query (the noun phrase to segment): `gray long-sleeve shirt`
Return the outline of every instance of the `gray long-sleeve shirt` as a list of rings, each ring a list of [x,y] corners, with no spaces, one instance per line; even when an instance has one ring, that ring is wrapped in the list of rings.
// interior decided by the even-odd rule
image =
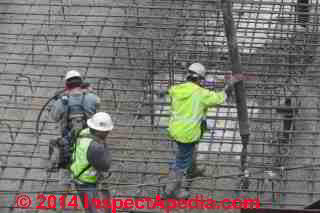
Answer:
[[[99,110],[101,101],[99,97],[93,93],[89,91],[88,90],[83,99],[83,94],[84,90],[80,88],[75,88],[64,95],[69,95],[68,101],[68,105],[64,104],[64,103],[61,97],[56,101],[54,103],[51,109],[50,114],[52,119],[56,122],[60,122],[60,127],[62,132],[65,127],[66,127],[66,121],[67,120],[63,119],[65,114],[67,113],[68,107],[69,106],[73,107],[74,105],[75,111],[79,111],[77,106],[82,105],[84,109],[90,116],[97,112]],[[73,113],[75,112],[71,112],[71,114]]]
[[[104,143],[102,144],[95,141],[92,141],[88,148],[87,155],[88,162],[98,171],[106,172],[109,170],[111,163],[111,157],[109,149],[106,143]]]

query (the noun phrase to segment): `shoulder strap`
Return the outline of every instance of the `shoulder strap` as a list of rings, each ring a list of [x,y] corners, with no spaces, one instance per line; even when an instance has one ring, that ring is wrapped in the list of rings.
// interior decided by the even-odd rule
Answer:
[[[82,92],[82,98],[80,106],[82,110],[85,117],[87,118],[87,114],[86,109],[84,106],[85,95],[86,96],[87,95],[87,91],[86,90]]]
[[[86,171],[91,167],[91,164],[88,164],[78,175],[73,178],[77,179]]]
[[[62,93],[64,94],[61,94],[59,98],[64,106],[67,108],[66,112],[64,113],[67,113],[63,116],[68,125],[68,120],[70,111],[69,102],[69,94],[65,92]]]
[[[85,97],[88,92],[89,91],[83,91],[81,94],[82,98],[81,99],[81,103],[80,104],[76,104],[74,105],[79,105],[84,109],[83,105]],[[67,96],[68,100],[70,96],[73,96],[73,94],[71,94],[67,93],[67,94],[62,95],[62,97],[65,96]],[[70,107],[69,103],[68,102],[68,107]]]
[[[86,120],[89,112],[87,111],[85,106],[84,105],[84,101],[86,96],[88,92],[87,90],[84,90],[81,95],[82,97],[81,96],[81,100],[80,104],[76,104],[76,106],[80,107],[81,110],[83,115],[85,116],[85,118]]]
[[[81,105],[83,109],[84,109],[83,105],[85,97],[87,93],[88,92],[84,91],[82,93]]]

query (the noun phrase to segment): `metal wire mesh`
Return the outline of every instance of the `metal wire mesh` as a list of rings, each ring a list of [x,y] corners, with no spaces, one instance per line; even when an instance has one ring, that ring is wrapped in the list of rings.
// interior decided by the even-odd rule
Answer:
[[[107,142],[111,144],[113,162],[112,175],[105,181],[117,196],[142,196],[159,193],[161,183],[174,159],[175,145],[169,140],[166,130],[170,110],[169,99],[161,99],[154,95],[154,91],[183,81],[185,71],[189,64],[196,61],[204,64],[210,70],[207,80],[207,88],[218,90],[223,88],[223,82],[219,81],[230,69],[230,62],[224,29],[220,1],[194,0],[124,0],[120,1],[84,0],[14,0],[0,2],[0,109],[1,113],[0,128],[1,135],[0,168],[0,190],[6,198],[18,192],[37,192],[50,193],[57,187],[58,173],[45,172],[45,164],[49,140],[58,135],[58,131],[46,112],[40,122],[40,140],[36,140],[34,129],[38,112],[46,101],[59,89],[63,87],[63,76],[68,69],[79,69],[101,98],[103,110],[111,114],[116,127]],[[319,73],[317,69],[319,65],[319,0],[234,0],[232,10],[237,30],[237,37],[247,92],[251,136],[248,151],[249,187],[246,191],[240,188],[240,156],[242,148],[235,104],[226,104],[210,110],[208,115],[209,131],[205,134],[198,148],[198,162],[207,168],[208,177],[193,181],[192,190],[195,194],[205,194],[217,200],[227,198],[243,196],[260,199],[262,207],[289,208],[302,208],[320,198],[319,163]],[[14,206],[15,199],[3,200],[1,212],[19,212]]]

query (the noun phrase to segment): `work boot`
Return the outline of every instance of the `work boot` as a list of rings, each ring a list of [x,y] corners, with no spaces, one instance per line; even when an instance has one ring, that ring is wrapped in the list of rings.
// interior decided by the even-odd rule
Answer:
[[[201,168],[196,167],[198,166],[193,165],[192,168],[189,169],[187,175],[188,173],[187,177],[190,179],[192,179],[198,177],[204,177],[205,175],[206,169],[205,167]]]
[[[162,199],[188,199],[190,198],[190,194],[189,191],[185,190],[179,190],[179,192],[175,192],[171,194],[165,193],[167,192],[163,193],[164,195],[163,194]]]
[[[174,198],[180,193],[181,183],[182,185],[183,174],[184,176],[183,171],[179,171],[171,170],[169,173],[168,178],[168,182],[164,188],[164,199],[173,198]]]
[[[179,192],[176,196],[177,199],[186,199],[190,198],[190,194],[189,191],[185,190],[181,190],[180,193]]]
[[[198,168],[196,168],[195,171],[194,170],[191,177],[193,178],[200,177],[204,177],[205,176],[206,168],[204,167],[200,169]]]

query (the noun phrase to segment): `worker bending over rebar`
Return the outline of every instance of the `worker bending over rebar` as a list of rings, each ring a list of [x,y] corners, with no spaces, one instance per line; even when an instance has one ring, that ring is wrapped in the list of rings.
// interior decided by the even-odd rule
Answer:
[[[174,166],[170,170],[168,179],[169,183],[165,186],[164,193],[164,198],[186,198],[190,196],[188,191],[181,191],[182,180],[185,174],[187,179],[203,176],[205,169],[199,169],[196,164],[196,146],[200,140],[206,127],[206,122],[205,118],[208,108],[220,105],[232,94],[232,87],[235,82],[230,81],[230,83],[221,91],[217,92],[208,90],[201,85],[201,82],[205,79],[206,69],[201,63],[194,63],[189,66],[186,81],[187,82],[173,86],[167,91],[161,91],[157,94],[161,97],[167,94],[171,99],[171,115],[168,127],[169,136],[176,142],[178,150],[176,154],[176,158]]]

